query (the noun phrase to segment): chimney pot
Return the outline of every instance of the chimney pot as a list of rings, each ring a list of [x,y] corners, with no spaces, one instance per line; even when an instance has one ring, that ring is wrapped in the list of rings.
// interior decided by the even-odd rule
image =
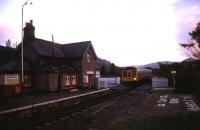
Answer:
[[[25,28],[23,29],[24,31],[24,39],[28,39],[33,41],[34,39],[35,41],[35,27],[33,25],[33,20],[30,20],[30,22],[27,22]]]

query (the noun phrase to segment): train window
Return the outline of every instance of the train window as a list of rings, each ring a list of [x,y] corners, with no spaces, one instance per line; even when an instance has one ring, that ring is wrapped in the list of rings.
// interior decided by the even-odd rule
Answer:
[[[132,72],[133,75],[136,75],[136,71],[134,69]]]
[[[132,72],[130,71],[128,71],[128,77],[132,77]]]
[[[127,77],[126,71],[123,71],[123,77]]]

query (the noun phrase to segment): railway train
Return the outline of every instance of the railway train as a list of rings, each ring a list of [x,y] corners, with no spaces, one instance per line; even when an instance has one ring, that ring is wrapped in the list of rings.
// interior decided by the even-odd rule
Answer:
[[[150,82],[152,77],[152,70],[148,69],[142,69],[134,67],[124,67],[122,70],[122,75],[121,80],[123,84],[127,85],[136,83],[147,82],[147,81]]]

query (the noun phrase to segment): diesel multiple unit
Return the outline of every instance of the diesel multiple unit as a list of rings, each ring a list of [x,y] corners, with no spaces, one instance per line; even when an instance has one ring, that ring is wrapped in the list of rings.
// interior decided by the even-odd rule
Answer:
[[[146,69],[142,69],[134,67],[124,67],[122,71],[122,79],[121,77],[122,83],[135,83],[137,82],[150,80],[152,75],[152,70]]]

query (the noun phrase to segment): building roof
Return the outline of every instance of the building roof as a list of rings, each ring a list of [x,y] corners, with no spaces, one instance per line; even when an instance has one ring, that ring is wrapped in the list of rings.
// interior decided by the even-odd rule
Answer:
[[[75,72],[75,69],[68,65],[64,64],[46,64],[36,69],[35,71],[40,73],[41,72]]]
[[[60,58],[64,58],[64,55],[61,48],[61,44],[59,44],[52,42],[36,38],[35,39],[35,40],[30,42],[31,44],[39,55],[42,56],[55,57]]]
[[[64,64],[47,64],[40,66],[36,68],[32,68],[30,64],[29,64],[27,60],[25,60],[24,63],[24,72],[32,72],[36,73],[47,72],[75,72],[75,69],[68,65]],[[17,59],[10,60],[10,61],[5,63],[1,65],[0,66],[0,73],[20,73],[21,71],[21,62],[20,60],[16,58]]]
[[[16,57],[15,59],[9,61],[1,65],[0,66],[0,73],[12,73],[21,72],[21,64],[20,59],[19,61]],[[25,60],[24,65],[24,71],[26,72],[30,72],[32,69],[29,63]]]
[[[14,48],[2,46],[0,44],[0,64],[2,64],[8,61],[10,61],[10,59],[13,59],[17,53],[17,50]]]
[[[93,51],[95,56],[96,56],[96,54],[93,47],[91,43],[91,41],[86,41],[82,42],[72,43],[67,44],[63,44],[62,47],[62,48],[65,58],[69,59],[80,58],[84,57],[86,54],[88,49],[91,47]]]
[[[36,38],[35,39],[35,40],[28,43],[36,50],[36,52],[41,56],[46,56],[51,57],[62,58],[69,59],[80,58],[84,57],[87,52],[87,50],[91,47],[95,56],[96,56],[96,54],[93,47],[91,43],[91,41],[86,41],[73,43],[65,44],[60,44],[44,40]]]

